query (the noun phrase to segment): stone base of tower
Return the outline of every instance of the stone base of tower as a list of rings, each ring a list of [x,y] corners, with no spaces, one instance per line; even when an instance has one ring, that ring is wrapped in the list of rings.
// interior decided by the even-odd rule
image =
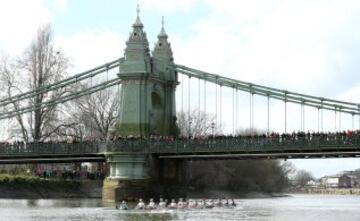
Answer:
[[[145,165],[147,160],[147,155],[141,154],[121,154],[115,153],[107,155],[106,159],[109,166],[109,176],[105,179],[103,184],[102,199],[104,205],[112,206],[113,205],[121,200],[134,201],[138,198],[145,198],[148,190],[148,185],[149,177],[147,173],[147,166]]]
[[[149,180],[147,179],[132,180],[111,178],[106,178],[103,183],[102,197],[102,201],[105,206],[114,206],[118,202],[125,200],[129,202],[136,201],[140,198],[144,198],[144,199],[148,198],[149,193],[148,192]]]
[[[183,160],[177,159],[160,159],[156,156],[152,155],[117,154],[116,154],[108,155],[107,159],[110,169],[109,176],[105,179],[103,183],[102,200],[104,205],[112,207],[117,203],[123,200],[130,202],[137,201],[140,197],[147,201],[150,198],[157,200],[161,197],[169,199],[172,198],[186,197],[186,173],[187,171],[186,164]]]

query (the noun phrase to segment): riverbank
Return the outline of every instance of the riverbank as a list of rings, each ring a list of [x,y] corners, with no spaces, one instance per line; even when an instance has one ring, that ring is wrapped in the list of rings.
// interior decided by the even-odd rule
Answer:
[[[18,175],[0,174],[0,198],[17,199],[49,199],[72,198],[101,198],[102,194],[103,180],[69,180],[47,179],[43,179],[35,176],[23,175]],[[198,198],[260,198],[285,197],[290,196],[282,193],[250,192],[235,192],[223,190],[191,191],[184,190],[183,193],[175,197]]]
[[[65,180],[41,179],[37,177],[24,175],[14,175],[0,174],[0,198],[23,199],[45,199],[68,198],[101,198],[102,181],[85,180],[81,181],[75,180]]]
[[[282,197],[286,197],[290,196],[289,194],[281,193],[276,193],[256,192],[236,192],[221,190],[210,190],[206,191],[198,192],[190,191],[186,194],[188,198],[214,198],[212,199],[219,198],[232,198],[241,199],[239,198],[246,199],[258,199],[265,198]]]
[[[316,194],[335,195],[360,195],[360,188],[304,188],[300,189],[293,190],[289,193],[302,194]]]

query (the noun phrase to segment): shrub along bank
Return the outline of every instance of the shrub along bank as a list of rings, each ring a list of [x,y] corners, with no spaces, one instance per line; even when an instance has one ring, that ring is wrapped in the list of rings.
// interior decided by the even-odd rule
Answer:
[[[27,175],[20,175],[0,174],[0,198],[24,198],[28,199],[49,198],[78,198],[101,197],[101,192],[99,196],[95,196],[91,193],[98,185],[101,190],[101,182],[96,182],[97,185],[89,188],[89,183],[93,184],[95,182],[87,181],[60,180],[48,179],[42,179],[38,177]]]

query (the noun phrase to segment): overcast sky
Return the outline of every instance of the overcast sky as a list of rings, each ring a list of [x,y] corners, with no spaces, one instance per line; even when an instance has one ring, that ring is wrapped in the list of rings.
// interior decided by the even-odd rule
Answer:
[[[165,16],[165,28],[172,46],[176,63],[245,81],[308,94],[356,102],[360,102],[360,66],[358,60],[360,56],[360,1],[326,0],[303,1],[267,0],[238,1],[222,0],[157,0],[129,1],[107,0],[102,1],[88,0],[69,1],[65,0],[25,0],[2,0],[0,4],[0,52],[16,57],[26,49],[39,26],[49,23],[53,26],[56,45],[71,59],[72,67],[71,72],[76,73],[122,56],[124,47],[136,15],[136,4],[140,3],[140,15],[152,49],[161,27],[161,16]],[[335,173],[339,171],[360,168],[360,159],[333,159],[329,160],[300,160],[292,161],[297,168],[310,170],[317,176]],[[281,132],[284,127],[283,106],[281,102],[271,101],[271,129]],[[223,120],[225,131],[231,131],[232,125],[232,91],[224,89],[223,108]],[[248,95],[239,93],[238,127],[246,128],[249,124]],[[255,127],[266,129],[266,106],[265,99],[255,97]],[[289,130],[299,130],[300,107],[289,104]],[[317,130],[317,114],[316,110],[306,109],[306,130]],[[343,115],[342,120],[342,129],[360,128],[358,117],[353,124],[351,116]],[[214,87],[208,86],[207,109],[214,111]],[[326,120],[324,124],[325,130],[334,130],[334,113],[325,113]],[[194,97],[190,105],[196,109],[197,81],[193,81],[190,90]],[[186,82],[184,94],[187,96]],[[177,108],[181,108],[178,99]]]

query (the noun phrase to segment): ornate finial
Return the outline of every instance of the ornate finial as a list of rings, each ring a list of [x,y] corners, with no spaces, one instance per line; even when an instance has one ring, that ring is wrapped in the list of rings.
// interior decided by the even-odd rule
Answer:
[[[134,27],[143,27],[142,23],[140,19],[139,12],[140,14],[140,8],[138,3],[137,5],[137,10],[136,8],[137,16],[135,22],[133,26]]]
[[[159,37],[163,37],[167,38],[167,35],[164,28],[165,20],[164,21],[164,16],[162,16],[162,22],[161,20],[162,27],[160,32],[158,36]]]
[[[137,4],[137,10],[136,8],[137,16],[139,16],[140,10],[139,4]]]

